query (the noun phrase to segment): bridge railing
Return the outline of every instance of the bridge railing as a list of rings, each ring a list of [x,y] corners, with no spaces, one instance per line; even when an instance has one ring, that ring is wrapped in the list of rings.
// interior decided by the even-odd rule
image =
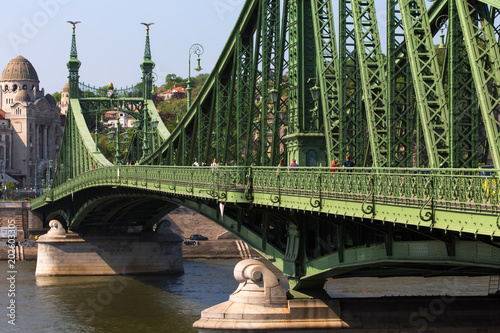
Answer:
[[[162,166],[139,166],[111,166],[89,171],[56,187],[47,193],[48,200],[56,200],[84,188],[103,185],[115,185],[144,188],[154,188],[167,192],[177,192],[177,188],[183,187],[180,194],[219,199],[224,201],[227,191],[238,190],[245,191],[250,201],[253,193],[268,194],[272,203],[278,203],[284,195],[310,198],[310,202],[313,207],[319,206],[321,199],[330,199],[386,203],[401,206],[438,207],[453,210],[497,213],[499,202],[498,183],[500,170],[462,169],[445,169],[341,168],[310,168],[306,167],[290,168],[260,167],[184,167]]]
[[[109,92],[112,91],[114,98],[123,97],[133,97],[142,98],[142,88],[140,85],[132,86],[124,88],[110,90],[107,86],[99,87],[91,86],[81,82],[79,84],[79,98],[100,97],[110,97]]]
[[[489,210],[497,211],[499,203],[498,182],[499,170],[488,169],[487,171],[479,169],[452,169],[408,168],[404,169],[386,168],[278,168],[272,168],[254,167],[252,171],[252,186],[254,191],[267,192],[274,196],[273,200],[278,200],[281,195],[311,196],[318,200],[325,198],[344,200],[371,200],[379,202],[408,206],[421,206],[426,203],[442,207],[476,211]]]

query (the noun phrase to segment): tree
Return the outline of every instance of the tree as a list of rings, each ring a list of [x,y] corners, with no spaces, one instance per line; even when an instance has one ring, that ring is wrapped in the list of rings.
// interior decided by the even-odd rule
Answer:
[[[185,94],[174,94],[172,98],[164,100],[153,97],[156,107],[159,112],[161,118],[168,130],[171,131],[176,127],[179,121],[183,118],[187,111],[187,102]],[[174,74],[168,74],[166,78],[167,85],[163,86],[163,90],[167,90],[180,85],[187,86],[187,80],[180,77]],[[208,78],[210,74],[200,74],[197,76],[192,78],[193,84],[192,100],[194,100]]]
[[[7,180],[5,184],[6,193],[6,197],[11,197],[12,193],[16,190],[17,186],[13,183]]]
[[[60,103],[61,99],[61,93],[59,92],[54,92],[52,95],[57,103]]]
[[[172,98],[161,102],[156,106],[160,113],[160,116],[164,122],[168,130],[171,131],[176,127],[179,121],[180,121],[187,111],[187,106],[185,98],[179,99]]]
[[[163,91],[169,90],[175,87],[180,86],[185,86],[187,83],[187,79],[183,79],[182,77],[178,76],[175,74],[168,74],[166,77],[165,81],[165,85],[163,87]]]

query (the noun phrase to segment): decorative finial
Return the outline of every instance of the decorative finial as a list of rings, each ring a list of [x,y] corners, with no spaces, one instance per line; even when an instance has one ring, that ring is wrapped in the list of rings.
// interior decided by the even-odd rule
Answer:
[[[68,21],[66,22],[72,24],[72,29],[75,30],[76,26],[76,24],[81,23],[81,21]]]
[[[141,23],[141,24],[146,26],[146,31],[149,31],[149,26],[153,25],[155,23]]]

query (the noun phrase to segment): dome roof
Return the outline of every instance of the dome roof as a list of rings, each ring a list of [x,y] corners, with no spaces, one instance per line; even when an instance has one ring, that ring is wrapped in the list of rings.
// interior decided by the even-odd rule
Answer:
[[[57,104],[57,103],[54,97],[50,94],[46,94],[45,97],[45,98],[51,107],[55,107]]]
[[[66,82],[66,83],[63,88],[62,91],[63,92],[69,92],[69,82]]]
[[[16,102],[31,102],[31,98],[26,90],[21,90],[15,95],[14,100]]]
[[[12,81],[17,80],[30,81],[34,81],[39,82],[38,76],[32,64],[24,57],[19,55],[10,61],[7,65],[3,71],[0,81]]]

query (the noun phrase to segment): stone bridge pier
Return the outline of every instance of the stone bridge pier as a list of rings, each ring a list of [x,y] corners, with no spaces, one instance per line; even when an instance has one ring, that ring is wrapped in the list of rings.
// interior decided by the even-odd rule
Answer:
[[[81,235],[76,233],[67,233],[59,221],[53,220],[48,224],[51,228],[49,232],[38,239],[38,254],[36,270],[36,276],[106,275],[172,274],[183,274],[182,249],[182,238],[170,231],[169,226],[163,222],[155,232],[125,233],[98,233]]]
[[[496,296],[462,297],[449,295],[418,297],[346,298],[305,299],[291,298],[275,275],[261,261],[246,259],[237,264],[234,270],[234,276],[240,284],[227,301],[202,311],[200,319],[192,325],[202,333],[221,333],[225,332],[252,333],[278,332],[367,333],[420,333],[424,332],[435,333],[487,333],[500,332],[500,298]]]

